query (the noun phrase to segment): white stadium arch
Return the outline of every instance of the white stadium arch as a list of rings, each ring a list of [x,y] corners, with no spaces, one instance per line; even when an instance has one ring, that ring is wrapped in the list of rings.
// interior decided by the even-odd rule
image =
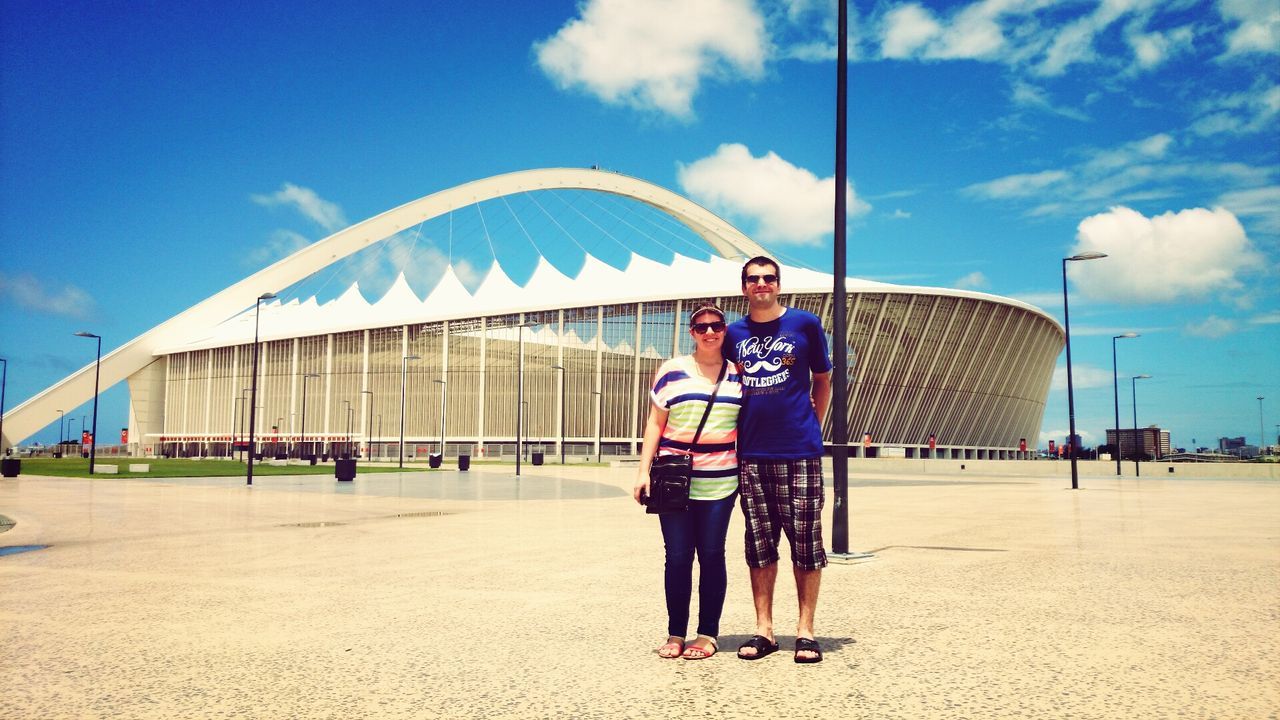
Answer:
[[[245,310],[246,303],[262,294],[277,291],[398,232],[462,207],[519,192],[558,189],[581,189],[613,194],[638,200],[667,213],[702,237],[719,256],[735,260],[768,253],[722,218],[674,192],[642,180],[611,171],[574,168],[547,168],[513,172],[467,183],[420,198],[339,231],[251,275],[104,355],[101,361],[101,388],[105,390],[157,360],[155,353],[160,348],[187,340],[193,327],[212,327]],[[14,445],[8,438],[25,439],[45,426],[58,407],[76,407],[93,397],[95,364],[90,364],[11,409],[4,417],[4,437],[0,439],[0,448]]]

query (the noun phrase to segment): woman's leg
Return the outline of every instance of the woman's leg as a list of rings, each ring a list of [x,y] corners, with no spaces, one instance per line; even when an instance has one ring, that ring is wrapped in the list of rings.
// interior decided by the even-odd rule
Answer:
[[[695,550],[694,522],[693,513],[688,511],[680,513],[665,513],[658,515],[664,539],[665,557],[664,583],[668,620],[668,632],[670,636],[684,638],[687,632],[692,586],[692,568]]]
[[[698,634],[714,638],[718,636],[720,619],[726,594],[727,578],[725,554],[725,541],[735,502],[735,495],[713,501],[691,501],[691,511],[686,513],[694,516],[695,541],[699,566],[699,615]]]

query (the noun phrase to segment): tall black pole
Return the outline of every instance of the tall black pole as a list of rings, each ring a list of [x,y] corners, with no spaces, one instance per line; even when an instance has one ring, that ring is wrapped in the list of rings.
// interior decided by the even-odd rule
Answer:
[[[90,440],[89,474],[94,475],[96,455],[96,428],[100,373],[101,349],[101,337],[95,334],[82,331],[75,333],[77,336],[96,339],[97,345],[95,365],[95,383],[93,413]]]
[[[515,476],[521,476],[521,455],[522,433],[523,429],[521,421],[522,417],[523,395],[523,323],[518,328],[518,368],[516,428],[516,455]]]
[[[0,357],[0,456],[4,456],[3,439],[3,426],[4,406],[5,390],[7,386],[7,359]]]
[[[95,335],[96,341],[95,380],[94,400],[90,436],[90,445],[89,474],[91,475],[95,473],[96,445],[97,437],[96,430],[100,381],[101,337]]]
[[[1122,475],[1121,458],[1121,444],[1119,424],[1118,395],[1118,372],[1116,348],[1116,341],[1124,336],[1113,336],[1113,387],[1115,410],[1115,426],[1116,430],[1115,445],[1112,449],[1115,456],[1116,468],[1116,476]]]
[[[402,357],[402,377],[400,407],[400,419],[399,460],[398,464],[399,468],[403,469],[404,441],[405,405],[407,373],[407,362],[412,359],[421,359],[417,355],[406,355]]]
[[[1135,477],[1140,477],[1140,461],[1142,452],[1145,448],[1145,442],[1139,439],[1139,435],[1136,410],[1136,381],[1139,377],[1135,376],[1131,378],[1131,392],[1133,408],[1133,417],[1134,439],[1136,446],[1134,454],[1135,472]]]
[[[275,298],[273,293],[264,293],[255,300],[255,330],[253,348],[252,374],[250,391],[249,410],[248,454],[246,484],[252,486],[255,443],[256,397],[256,391],[259,363],[259,331],[260,305],[262,301]]]
[[[57,453],[61,455],[64,451],[65,440],[64,438],[65,414],[63,410],[57,410],[60,416],[59,419],[59,440],[57,448]]]
[[[1139,334],[1132,332],[1127,332],[1113,337],[1113,394],[1115,409],[1115,419],[1116,437],[1114,451],[1116,462],[1116,473],[1119,477],[1122,473],[1121,465],[1122,455],[1120,436],[1120,419],[1118,405],[1118,373],[1116,347],[1116,340],[1121,339],[1139,338]]]
[[[832,549],[835,554],[848,554],[848,431],[847,424],[848,362],[846,338],[846,231],[847,137],[847,0],[840,0],[838,14],[835,185],[833,288],[832,316],[833,372],[831,412],[832,424],[832,452],[834,496]]]
[[[299,435],[302,448],[308,448],[305,437],[306,404],[307,381],[313,377],[318,377],[318,375],[312,374],[304,374],[303,379],[303,384],[300,431]],[[299,459],[304,459],[305,449],[299,451]]]
[[[1078,478],[1075,418],[1074,407],[1070,332],[1067,287],[1066,262],[1070,259],[1065,257],[1062,261],[1063,295],[1064,303],[1064,322],[1068,393],[1069,419],[1069,426],[1068,451],[1070,462],[1072,489],[1078,489]]]
[[[372,458],[372,439],[371,441],[374,396],[373,391],[365,390],[360,393],[369,395],[369,409],[367,417],[367,424],[365,430],[367,460]]]

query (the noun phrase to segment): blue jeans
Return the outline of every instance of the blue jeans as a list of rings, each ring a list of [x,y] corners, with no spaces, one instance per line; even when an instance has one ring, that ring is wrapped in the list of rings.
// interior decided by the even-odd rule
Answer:
[[[735,502],[736,492],[728,497],[714,501],[691,500],[689,509],[681,513],[664,513],[659,516],[665,547],[665,593],[669,621],[668,630],[669,636],[686,637],[692,589],[692,571],[695,551],[700,565],[698,634],[717,638],[727,584],[725,541]]]

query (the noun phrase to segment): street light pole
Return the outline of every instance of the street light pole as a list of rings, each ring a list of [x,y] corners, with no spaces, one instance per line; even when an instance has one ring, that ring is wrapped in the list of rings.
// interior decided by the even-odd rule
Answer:
[[[260,306],[262,301],[277,298],[274,293],[267,292],[260,295],[255,301],[255,329],[253,351],[252,374],[250,391],[248,453],[246,485],[252,485],[255,437],[255,426],[257,405],[256,400],[256,390],[258,374],[259,354],[259,330]]]
[[[303,375],[303,384],[301,414],[300,441],[303,448],[307,448],[305,433],[306,407],[307,381],[312,378],[318,378],[320,374],[311,373]],[[300,452],[300,459],[310,459],[302,457],[306,451],[305,449]]]
[[[443,379],[436,379],[432,382],[440,385],[441,395],[441,402],[440,423],[441,429],[440,452],[441,463],[443,466],[444,457],[445,435],[446,401],[447,381]]]
[[[1259,437],[1259,458],[1264,454],[1263,452],[1267,445],[1264,434],[1264,426],[1263,405],[1262,401],[1266,398],[1259,396],[1256,398],[1259,403],[1259,428],[1260,432]]]
[[[4,456],[3,439],[3,426],[4,406],[5,392],[7,385],[7,359],[0,357],[0,456]]]
[[[1116,340],[1140,337],[1138,333],[1131,332],[1127,332],[1113,337],[1113,386],[1115,409],[1115,425],[1116,431],[1114,452],[1116,464],[1116,476],[1122,475],[1121,462],[1121,458],[1120,423],[1118,405],[1118,381],[1116,357]]]
[[[365,429],[366,449],[366,453],[371,460],[372,454],[372,443],[371,439],[373,414],[374,394],[372,390],[362,390],[361,394],[369,394],[369,405],[367,417],[368,422]]]
[[[100,371],[101,353],[101,336],[83,331],[78,331],[75,336],[97,339],[97,349],[95,365],[95,389],[94,394],[93,417],[91,428],[90,443],[89,474],[94,475],[96,455],[96,428],[98,405]]]
[[[597,411],[597,435],[596,439],[597,457],[597,464],[601,463],[602,444],[603,408],[603,395],[602,391],[593,390],[592,394],[598,396]]]
[[[351,434],[351,425],[352,411],[351,402],[348,400],[342,400],[346,407],[347,428],[345,450],[346,457],[348,460],[351,456],[352,447]]]
[[[402,379],[400,403],[400,428],[399,451],[399,467],[403,469],[404,441],[405,398],[407,373],[407,361],[412,360],[420,359],[420,356],[412,355],[407,355],[402,357]]]
[[[560,419],[560,431],[559,444],[561,465],[565,465],[565,420],[566,398],[566,368],[561,365],[553,365],[552,369],[560,371],[560,407],[559,411]]]
[[[1131,377],[1131,391],[1133,403],[1133,416],[1134,438],[1135,444],[1140,446],[1136,449],[1134,454],[1135,470],[1135,477],[1140,477],[1140,459],[1146,444],[1139,439],[1139,434],[1136,410],[1136,381],[1139,379],[1148,379],[1153,376],[1146,374]]]
[[[57,448],[57,453],[61,455],[64,451],[64,423],[65,415],[64,411],[59,409],[55,411],[59,414],[59,440]]]
[[[515,474],[518,478],[521,473],[522,437],[523,428],[522,426],[523,388],[523,330],[525,326],[523,323],[517,326],[518,332],[518,354],[517,358],[518,368],[516,428],[516,455]]]
[[[1064,327],[1067,368],[1069,422],[1069,436],[1068,440],[1072,483],[1072,489],[1078,489],[1078,469],[1077,464],[1078,446],[1076,435],[1073,390],[1070,328],[1069,321],[1069,310],[1067,286],[1067,262],[1098,259],[1108,257],[1103,253],[1090,251],[1062,259],[1063,296],[1064,304]]]

